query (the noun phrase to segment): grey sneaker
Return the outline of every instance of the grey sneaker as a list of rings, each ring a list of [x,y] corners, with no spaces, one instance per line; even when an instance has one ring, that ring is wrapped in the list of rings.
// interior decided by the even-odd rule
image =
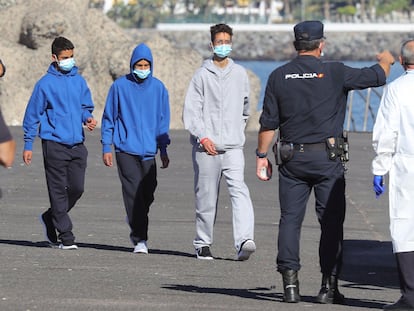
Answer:
[[[208,260],[212,260],[214,259],[211,253],[210,248],[209,246],[204,246],[200,248],[196,248],[196,253],[197,259]]]
[[[251,254],[255,252],[256,248],[256,246],[253,240],[247,239],[249,240],[245,240],[241,245],[237,255],[237,260],[242,261],[248,260]]]

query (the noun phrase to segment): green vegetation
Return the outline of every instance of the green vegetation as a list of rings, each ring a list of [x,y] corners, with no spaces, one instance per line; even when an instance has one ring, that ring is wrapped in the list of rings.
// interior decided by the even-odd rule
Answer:
[[[134,5],[130,5],[118,4],[114,6],[107,14],[110,18],[114,20],[120,25],[125,28],[152,28],[159,22],[160,18],[160,10],[164,1],[160,0],[140,0]]]
[[[377,14],[380,15],[385,15],[391,13],[389,12],[398,11],[404,11],[409,12],[413,9],[412,6],[412,1],[406,0],[394,0],[392,1],[382,1],[380,2],[384,2],[377,6]]]
[[[348,6],[340,7],[337,10],[338,14],[342,15],[346,15],[351,16],[355,15],[357,11],[356,7],[351,5],[346,5]]]

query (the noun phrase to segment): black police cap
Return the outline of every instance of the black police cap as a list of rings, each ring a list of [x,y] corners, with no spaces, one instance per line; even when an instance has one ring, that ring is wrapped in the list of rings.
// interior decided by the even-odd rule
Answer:
[[[319,39],[324,38],[323,28],[324,28],[323,24],[319,21],[304,21],[302,22],[297,24],[294,28],[295,40],[298,41],[310,41]]]

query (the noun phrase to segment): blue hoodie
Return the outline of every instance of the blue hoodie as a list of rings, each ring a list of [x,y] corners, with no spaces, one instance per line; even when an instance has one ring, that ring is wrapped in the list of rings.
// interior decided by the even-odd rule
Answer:
[[[92,116],[92,112],[94,108],[90,91],[84,78],[78,74],[78,68],[74,66],[70,72],[64,73],[58,71],[53,63],[49,67],[46,74],[36,83],[30,99],[27,106],[23,122],[24,138],[24,150],[32,150],[34,140],[38,134],[41,139],[54,141],[63,144],[71,146],[83,142],[85,137],[82,124],[86,123],[87,119]]]
[[[111,145],[113,144],[116,152],[123,152],[140,156],[144,159],[154,158],[157,152],[157,146],[160,150],[161,154],[165,154],[167,145],[170,143],[169,134],[170,116],[169,99],[168,92],[163,83],[152,75],[153,69],[153,59],[151,51],[148,46],[144,44],[140,44],[133,50],[130,62],[130,73],[117,79],[112,85],[109,91],[107,98],[104,112],[102,118],[102,124],[101,128],[103,153],[111,152]],[[133,72],[135,63],[142,59],[144,59],[150,62],[150,68],[151,72],[149,76],[141,82]]]

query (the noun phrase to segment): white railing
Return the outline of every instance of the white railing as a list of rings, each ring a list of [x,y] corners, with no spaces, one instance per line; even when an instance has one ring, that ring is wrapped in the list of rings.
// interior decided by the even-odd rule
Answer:
[[[347,110],[345,122],[344,126],[345,130],[350,131],[354,131],[371,132],[372,130],[382,93],[382,88],[369,88],[365,90],[354,90],[349,93],[347,106]]]

